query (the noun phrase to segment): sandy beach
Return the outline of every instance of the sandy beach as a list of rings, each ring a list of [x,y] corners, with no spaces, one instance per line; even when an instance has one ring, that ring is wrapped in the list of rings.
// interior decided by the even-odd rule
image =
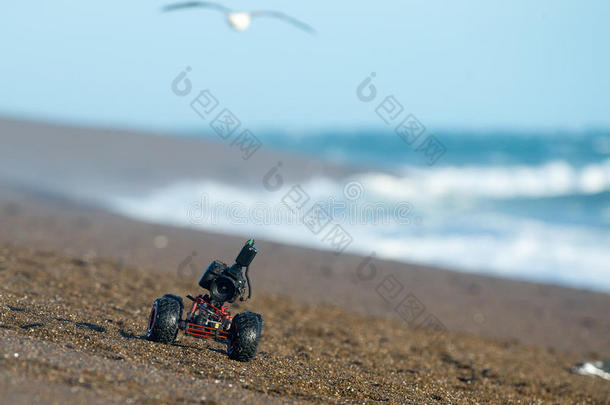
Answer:
[[[128,402],[274,403],[605,403],[610,396],[610,384],[601,378],[575,375],[568,371],[576,362],[610,357],[610,298],[607,294],[485,276],[345,254],[340,255],[258,239],[260,253],[253,265],[254,299],[235,309],[262,312],[265,322],[258,360],[245,364],[228,361],[222,345],[192,340],[182,336],[170,347],[143,340],[148,311],[155,298],[169,292],[182,295],[199,293],[196,283],[208,262],[216,257],[230,261],[247,236],[233,236],[141,222],[107,212],[93,201],[70,193],[78,186],[111,192],[121,189],[136,193],[186,177],[219,177],[237,182],[258,182],[274,161],[290,161],[288,176],[303,178],[319,173],[340,178],[355,171],[266,150],[243,171],[243,162],[224,145],[197,140],[3,120],[0,124],[0,136],[3,141],[0,204],[0,304],[1,396],[15,402],[64,403],[67,398],[76,403]],[[422,305],[416,316],[400,310],[399,301],[409,295]],[[390,297],[383,292],[389,280],[400,283],[402,296]]]
[[[299,2],[259,1],[252,2],[142,1],[121,2],[13,2],[0,13],[0,213],[0,405],[237,404],[610,405],[610,87],[608,47],[610,2],[373,2],[367,1]]]

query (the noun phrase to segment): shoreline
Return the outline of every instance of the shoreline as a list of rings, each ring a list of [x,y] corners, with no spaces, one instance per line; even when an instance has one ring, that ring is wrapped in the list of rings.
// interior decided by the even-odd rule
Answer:
[[[450,204],[442,208],[428,210],[429,199],[375,195],[378,187],[409,187],[410,182],[421,185],[416,178],[386,177],[383,171],[367,172],[365,168],[347,167],[275,150],[265,145],[246,161],[237,148],[219,138],[202,139],[110,129],[99,129],[0,118],[0,139],[7,147],[0,150],[0,161],[4,162],[0,175],[0,183],[29,190],[39,190],[89,206],[94,206],[139,220],[192,227],[191,218],[178,212],[202,203],[203,194],[214,204],[224,204],[225,212],[220,212],[220,227],[226,235],[242,234],[245,225],[250,233],[259,233],[277,242],[325,249],[320,237],[312,236],[305,227],[292,228],[286,224],[256,227],[252,211],[262,204],[275,215],[280,212],[275,208],[291,186],[302,185],[311,196],[307,209],[316,201],[332,204],[336,197],[343,198],[347,186],[355,184],[363,191],[355,209],[377,203],[384,204],[380,219],[403,230],[378,231],[381,226],[368,226],[368,222],[344,224],[345,218],[332,223],[344,225],[353,238],[349,250],[356,254],[383,252],[386,259],[448,269],[461,272],[610,293],[606,279],[600,278],[599,257],[604,257],[603,250],[606,235],[599,232],[582,238],[577,231],[572,242],[581,254],[562,257],[558,252],[574,250],[561,239],[571,237],[573,230],[564,232],[558,224],[531,221],[527,218],[513,226],[519,233],[503,225],[487,229],[476,224],[479,219],[473,211],[465,215],[460,226],[466,231],[455,233],[451,226],[435,227],[434,220],[450,224],[456,217]],[[249,213],[245,223],[226,214],[235,202]],[[550,237],[552,242],[542,243],[534,254],[523,253],[532,239],[546,241]],[[203,223],[197,227],[204,232],[217,231]],[[580,275],[571,270],[576,267],[586,270]],[[499,219],[506,221],[519,220],[518,216]],[[381,185],[370,178],[381,177]],[[487,249],[477,248],[481,242]],[[410,221],[405,229],[403,220]],[[597,243],[590,243],[594,236]]]
[[[96,208],[96,201],[91,196],[122,192],[136,195],[181,179],[218,179],[234,184],[260,183],[270,167],[283,160],[286,181],[298,181],[320,175],[341,179],[354,175],[352,169],[262,149],[246,162],[248,170],[244,170],[244,160],[230,145],[185,138],[174,138],[123,131],[86,129],[0,119],[0,137],[8,147],[0,150],[3,165],[0,174],[0,209],[4,223],[0,230],[0,241],[86,257],[90,255],[113,258],[135,266],[145,266],[158,272],[173,273],[189,258],[196,268],[185,274],[195,285],[203,268],[215,257],[231,259],[244,240],[256,235],[234,236],[142,222]],[[255,288],[265,293],[293,295],[301,302],[328,302],[363,315],[403,318],[415,328],[431,315],[450,330],[503,339],[519,339],[522,343],[610,356],[610,295],[606,293],[484,275],[424,265],[379,259],[344,253],[337,257],[331,252],[260,240],[264,253],[257,259]],[[406,316],[396,309],[410,296],[426,311]],[[395,283],[396,296],[384,297],[380,292]],[[153,241],[160,235],[166,246],[158,249]]]
[[[199,341],[180,335],[174,345],[153,344],[145,339],[146,319],[153,299],[169,292],[183,296],[202,292],[197,283],[211,259],[231,261],[246,239],[256,235],[235,236],[140,221],[110,212],[91,195],[121,192],[141,193],[174,180],[192,171],[203,180],[220,174],[227,182],[258,181],[269,165],[288,155],[270,154],[245,174],[238,155],[225,160],[227,146],[157,137],[148,151],[137,153],[152,136],[122,132],[51,130],[48,138],[38,133],[39,126],[25,124],[10,136],[0,132],[10,146],[0,152],[5,161],[0,176],[0,396],[14,402],[134,403],[360,403],[364,402],[479,403],[604,403],[609,394],[607,381],[597,377],[577,375],[570,371],[577,362],[610,359],[610,294],[462,272],[437,267],[313,249],[256,238],[260,252],[252,265],[253,300],[232,305],[232,313],[249,310],[261,313],[265,321],[257,359],[249,363],[230,362],[222,345]],[[298,158],[294,178],[307,178],[313,174],[349,176],[348,170]],[[211,160],[178,164],[167,156],[168,150],[191,157],[209,156]]]
[[[261,251],[252,272],[255,293],[291,296],[296,301],[311,304],[328,303],[360,315],[402,320],[407,327],[417,328],[432,316],[440,321],[448,330],[601,357],[610,357],[610,315],[606,312],[610,304],[610,294],[461,272],[436,267],[373,259],[345,253],[338,257],[330,252],[281,244],[257,239]],[[0,242],[87,258],[104,257],[116,260],[126,266],[146,267],[159,274],[174,274],[180,282],[189,281],[194,287],[208,262],[217,257],[229,261],[248,235],[238,237],[137,221],[65,200],[6,188],[0,195],[0,215],[3,225],[0,230]],[[425,308],[415,320],[395,308],[408,296],[413,297]],[[398,283],[399,294],[394,298],[381,293],[391,282]]]

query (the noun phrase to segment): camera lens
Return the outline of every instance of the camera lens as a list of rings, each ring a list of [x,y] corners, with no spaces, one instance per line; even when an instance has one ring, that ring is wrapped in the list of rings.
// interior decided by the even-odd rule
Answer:
[[[220,302],[230,301],[234,296],[236,292],[236,288],[233,281],[228,278],[224,277],[220,277],[216,279],[211,287],[211,298],[216,301],[222,301]]]

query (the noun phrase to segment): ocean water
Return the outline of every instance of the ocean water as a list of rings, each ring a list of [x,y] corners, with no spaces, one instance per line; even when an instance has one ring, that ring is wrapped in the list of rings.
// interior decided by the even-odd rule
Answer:
[[[359,175],[339,181],[328,178],[314,178],[300,185],[300,192],[307,195],[307,203],[295,210],[294,203],[295,190],[287,186],[271,193],[259,184],[244,188],[209,180],[180,182],[138,198],[115,197],[109,203],[118,212],[145,220],[237,234],[246,234],[287,243],[411,262],[438,265],[460,270],[610,292],[610,132],[594,131],[579,133],[435,133],[445,152],[435,161],[416,145],[408,145],[395,134],[362,131],[311,135],[268,134],[260,137],[265,147],[295,152],[364,169]],[[349,237],[348,245],[336,247],[326,236],[338,227]]]

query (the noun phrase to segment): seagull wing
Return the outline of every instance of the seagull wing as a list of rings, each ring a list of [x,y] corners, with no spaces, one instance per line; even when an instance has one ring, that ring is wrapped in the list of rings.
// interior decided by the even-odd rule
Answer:
[[[185,9],[196,8],[208,8],[213,9],[224,12],[230,12],[231,10],[223,5],[218,3],[210,2],[204,2],[195,1],[191,2],[184,2],[171,4],[164,7],[162,9],[163,12],[168,12]]]
[[[258,11],[253,11],[250,13],[252,17],[262,16],[280,19],[297,27],[298,28],[311,34],[315,34],[316,30],[309,25],[301,21],[282,12],[277,11],[263,10]]]

